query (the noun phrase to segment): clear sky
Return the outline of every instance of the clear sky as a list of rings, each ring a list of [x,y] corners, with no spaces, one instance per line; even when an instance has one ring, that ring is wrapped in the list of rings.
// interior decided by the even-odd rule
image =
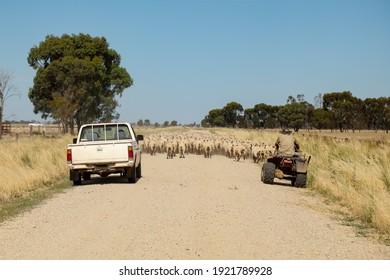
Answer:
[[[390,0],[294,0],[289,1],[277,0],[108,0],[27,1],[15,0],[9,1],[1,0],[1,12],[0,71],[6,71],[13,75],[12,83],[20,93],[20,97],[13,97],[6,100],[4,118],[8,120],[41,120],[39,115],[33,114],[33,107],[28,98],[28,92],[36,72],[26,63],[30,48],[45,40],[46,35],[78,34],[83,33],[106,38],[112,48],[122,56],[121,66],[125,67],[134,80],[134,85],[125,90],[119,101],[120,120],[134,122],[140,119],[149,119],[152,123],[176,120],[180,124],[199,123],[210,110],[223,107],[232,100],[239,103],[245,108],[250,108],[257,104],[284,105],[289,95],[304,94],[305,100],[313,104],[317,94],[349,90],[355,96],[361,98],[390,96]]]

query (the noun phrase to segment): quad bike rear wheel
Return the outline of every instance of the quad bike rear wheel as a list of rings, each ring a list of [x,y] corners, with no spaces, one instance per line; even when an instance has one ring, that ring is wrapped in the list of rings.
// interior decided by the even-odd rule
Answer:
[[[270,162],[265,162],[262,167],[261,177],[261,181],[264,183],[269,184],[273,184],[274,180],[275,172],[275,164],[274,164]]]
[[[294,186],[299,188],[303,188],[307,186],[306,185],[307,174],[303,173],[298,173],[294,182],[293,183]]]

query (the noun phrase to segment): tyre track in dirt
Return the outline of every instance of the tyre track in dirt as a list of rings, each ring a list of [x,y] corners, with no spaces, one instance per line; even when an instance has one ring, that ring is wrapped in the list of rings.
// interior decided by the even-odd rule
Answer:
[[[36,208],[0,225],[0,259],[184,259],[188,260],[235,259],[352,259],[390,259],[390,248],[364,237],[357,237],[352,227],[342,226],[341,222],[316,209],[321,200],[310,195],[308,190],[293,188],[285,184],[265,185],[260,181],[260,166],[249,161],[239,162],[220,156],[207,159],[201,156],[189,155],[184,159],[175,158],[168,161],[163,154],[153,156],[144,154],[142,165],[143,176],[134,186],[119,177],[114,177],[92,179],[81,186],[73,188],[45,202]]]

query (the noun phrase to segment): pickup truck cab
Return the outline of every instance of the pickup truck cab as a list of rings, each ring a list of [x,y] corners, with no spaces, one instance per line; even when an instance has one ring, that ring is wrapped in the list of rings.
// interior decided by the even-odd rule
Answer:
[[[143,140],[143,135],[136,135],[132,126],[128,123],[99,123],[95,124],[86,124],[81,126],[77,138],[73,139],[73,144],[69,144],[67,150],[67,162],[70,172],[70,179],[76,185],[80,185],[82,179],[87,180],[91,179],[91,174],[98,174],[103,177],[107,177],[110,173],[118,173],[127,178],[129,183],[135,183],[137,179],[141,177],[141,146],[139,142]]]

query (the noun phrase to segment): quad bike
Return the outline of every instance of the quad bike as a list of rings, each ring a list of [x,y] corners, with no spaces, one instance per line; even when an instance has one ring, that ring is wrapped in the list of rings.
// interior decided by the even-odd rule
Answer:
[[[267,159],[267,161],[262,165],[261,180],[262,182],[268,184],[273,184],[274,178],[291,180],[293,186],[303,188],[306,186],[307,172],[308,165],[310,161],[311,156],[307,159],[299,154],[295,154],[292,156],[280,156],[276,155]]]

